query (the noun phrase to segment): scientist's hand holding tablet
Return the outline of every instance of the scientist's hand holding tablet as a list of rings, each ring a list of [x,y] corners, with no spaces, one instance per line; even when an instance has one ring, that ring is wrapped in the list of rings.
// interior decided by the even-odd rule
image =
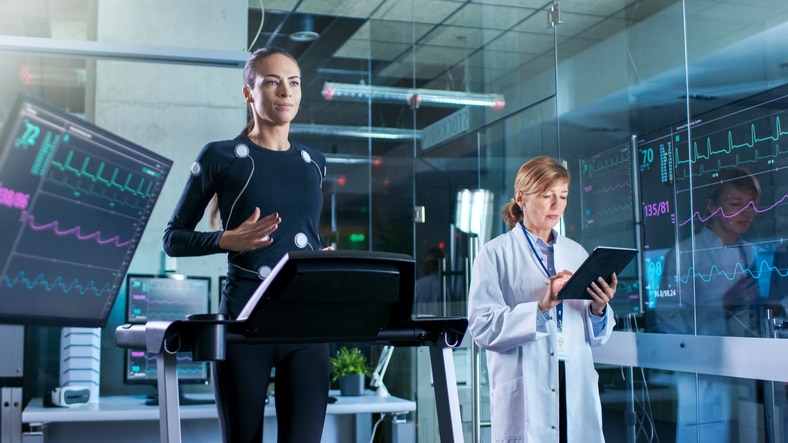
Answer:
[[[617,275],[621,272],[638,253],[638,249],[609,247],[596,247],[574,274],[568,271],[562,271],[551,278],[545,296],[538,304],[540,311],[545,312],[555,306],[563,299],[580,299],[591,300],[592,313],[596,315],[603,315],[606,304],[614,297],[618,281]]]

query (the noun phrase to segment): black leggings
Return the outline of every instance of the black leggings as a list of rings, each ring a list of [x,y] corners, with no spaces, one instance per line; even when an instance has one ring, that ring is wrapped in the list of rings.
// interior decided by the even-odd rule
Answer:
[[[213,383],[222,435],[224,443],[258,443],[262,442],[265,401],[272,367],[276,368],[274,385],[278,443],[320,443],[325,419],[330,381],[328,344],[257,344],[253,345],[232,343],[226,345],[226,360],[213,363]],[[228,279],[224,289],[219,311],[233,318],[260,282]]]
[[[326,412],[329,383],[328,344],[259,345],[227,344],[226,360],[214,363],[214,387],[223,439],[224,443],[258,443],[262,442],[265,400],[271,367],[276,367],[274,386],[278,443],[320,443]]]

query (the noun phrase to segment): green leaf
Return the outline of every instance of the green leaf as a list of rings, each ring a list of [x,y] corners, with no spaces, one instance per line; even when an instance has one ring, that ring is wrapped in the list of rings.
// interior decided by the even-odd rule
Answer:
[[[332,381],[337,381],[341,376],[352,374],[362,374],[366,376],[371,375],[371,369],[367,363],[366,358],[359,349],[354,347],[350,348],[342,346],[338,351],[336,356],[330,358],[329,362],[331,371]]]

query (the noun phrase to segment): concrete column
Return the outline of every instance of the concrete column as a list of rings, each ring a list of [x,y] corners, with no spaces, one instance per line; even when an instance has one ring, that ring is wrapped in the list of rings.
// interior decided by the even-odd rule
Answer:
[[[96,124],[173,160],[174,164],[130,268],[142,272],[158,272],[163,230],[187,178],[189,169],[200,149],[207,141],[231,138],[238,134],[246,122],[245,103],[242,98],[242,69],[154,63],[98,60],[95,64],[95,120]],[[245,51],[247,42],[247,2],[215,0],[142,0],[130,2],[110,0],[97,2],[96,40],[102,43],[138,44],[153,47],[203,49],[213,51]],[[205,268],[224,272],[226,257],[217,255],[178,261],[179,273],[205,273]]]

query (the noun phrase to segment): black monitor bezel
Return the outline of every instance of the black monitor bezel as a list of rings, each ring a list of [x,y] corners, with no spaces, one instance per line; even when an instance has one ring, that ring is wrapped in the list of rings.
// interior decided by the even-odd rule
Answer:
[[[75,327],[93,327],[102,328],[106,326],[113,307],[121,290],[131,260],[139,245],[139,239],[150,219],[150,215],[173,164],[172,160],[97,126],[53,105],[38,97],[23,92],[17,98],[0,133],[0,169],[8,154],[7,150],[26,109],[32,108],[37,112],[46,113],[60,120],[51,122],[63,128],[70,128],[69,134],[77,133],[81,130],[89,130],[91,135],[108,140],[106,145],[102,145],[115,154],[137,156],[141,161],[145,158],[149,159],[161,169],[162,181],[149,212],[145,218],[141,216],[138,224],[141,228],[135,233],[136,241],[132,242],[126,258],[118,263],[113,272],[114,277],[106,282],[111,285],[105,299],[102,301],[103,309],[95,315],[76,315],[72,312],[66,313],[54,311],[42,312],[38,309],[27,312],[20,312],[2,309],[8,301],[4,299],[0,305],[0,324],[16,324],[34,326]],[[1,295],[8,295],[8,291],[0,286]],[[108,143],[116,143],[115,150]],[[119,148],[125,149],[124,153]]]

